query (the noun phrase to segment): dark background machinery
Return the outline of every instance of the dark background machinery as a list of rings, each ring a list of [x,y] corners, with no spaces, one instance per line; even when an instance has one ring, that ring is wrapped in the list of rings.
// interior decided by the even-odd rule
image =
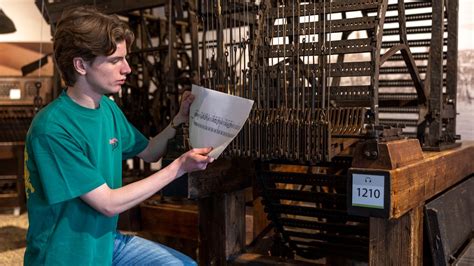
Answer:
[[[15,215],[25,210],[25,197],[23,179],[23,159],[24,141],[30,124],[35,114],[42,106],[50,101],[52,97],[51,93],[52,83],[51,77],[35,77],[30,76],[26,77],[0,77],[0,169],[2,169],[0,176],[0,208],[14,208]]]
[[[178,1],[170,5],[165,1],[55,1],[46,4],[45,16],[53,25],[65,8],[81,5],[94,5],[109,13],[118,13],[128,19],[138,38],[131,50],[129,59],[135,70],[117,100],[127,113],[130,120],[146,132],[155,133],[169,123],[170,117],[176,113],[179,93],[196,83],[218,90],[254,99],[256,105],[246,130],[261,132],[265,123],[277,125],[280,121],[291,121],[286,131],[268,128],[270,137],[277,137],[282,143],[263,140],[273,145],[264,151],[259,140],[268,136],[241,134],[252,136],[252,140],[245,138],[232,151],[248,156],[265,159],[280,158],[305,161],[329,161],[339,151],[330,143],[336,138],[348,139],[368,134],[378,139],[382,128],[405,126],[404,134],[419,139],[425,149],[441,149],[452,146],[456,139],[455,129],[457,30],[457,5],[444,1],[439,6],[428,1],[351,1],[347,2],[331,1],[302,2],[266,1],[257,4],[249,1]],[[310,130],[310,122],[318,125],[323,136],[311,136],[316,130]],[[319,145],[314,144],[311,138],[323,139]]]

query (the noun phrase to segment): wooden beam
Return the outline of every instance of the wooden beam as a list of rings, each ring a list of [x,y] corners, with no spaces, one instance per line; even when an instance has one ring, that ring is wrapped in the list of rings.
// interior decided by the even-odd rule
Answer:
[[[23,151],[24,147],[24,142],[0,142],[0,159],[15,159],[18,154],[17,155],[17,150],[19,149]]]
[[[142,230],[151,232],[158,235],[163,236],[175,237],[183,239],[198,240],[198,214],[197,205],[188,203],[178,202],[175,203],[171,202],[167,202],[161,203],[159,199],[155,200],[147,201],[140,205],[141,218],[142,222]]]
[[[199,265],[227,265],[227,260],[234,256],[241,253],[245,244],[245,198],[244,191],[236,191],[236,192],[221,194],[210,197],[200,199],[198,204],[199,208],[199,255],[198,259]]]
[[[419,155],[419,143],[417,147],[409,147],[403,146],[401,142],[396,141],[392,144],[388,143],[379,146],[379,158],[375,160],[364,159],[360,152],[364,150],[359,149],[354,158],[353,167],[349,170],[369,174],[375,171],[388,174],[390,185],[390,206],[385,208],[390,208],[388,217],[391,219],[399,218],[412,209],[416,207],[470,175],[474,173],[474,164],[471,162],[474,157],[474,141],[464,141],[460,147],[438,152],[424,152],[421,159]],[[404,143],[413,143],[418,140],[408,140]]]
[[[364,155],[366,152],[366,143],[362,142],[357,145],[352,164],[352,167],[357,168],[384,169],[395,169],[423,159],[423,155],[421,147],[417,139],[404,139],[400,140],[378,143],[378,155],[376,159],[369,159]]]
[[[390,171],[391,193],[391,218],[397,218],[443,191],[474,173],[474,164],[471,162],[474,157],[474,142],[463,142],[461,147],[449,150],[438,152],[424,152],[424,159],[415,163]]]
[[[253,200],[253,239],[259,235],[267,226],[270,222],[267,217],[267,215],[264,210],[264,207],[262,203],[262,199],[263,198],[259,197]]]
[[[423,206],[418,206],[407,213],[398,219],[388,220],[381,218],[370,218],[369,251],[369,265],[422,265],[423,251]]]
[[[308,266],[325,265],[323,264],[319,264],[311,263],[299,260],[286,259],[277,257],[267,256],[259,254],[249,253],[245,253],[240,255],[230,262],[229,265],[238,266],[262,266],[266,265],[273,266]]]
[[[388,203],[385,203],[384,207],[388,214],[388,219],[370,217],[369,265],[421,265],[423,254],[423,207],[425,202],[474,173],[474,165],[471,161],[474,156],[474,142],[463,142],[459,148],[437,152],[426,152],[422,153],[418,141],[414,140],[405,140],[378,144],[378,160],[369,160],[363,154],[365,146],[362,144],[357,147],[353,162],[350,172],[373,174],[388,177],[385,182],[388,182],[389,198]]]
[[[223,158],[217,160],[211,164],[209,164],[206,170],[195,172],[188,174],[188,196],[191,198],[200,198],[207,197],[212,195],[240,190],[251,186],[252,180],[255,180],[255,168],[253,164],[253,161],[240,158],[233,158],[231,159]]]

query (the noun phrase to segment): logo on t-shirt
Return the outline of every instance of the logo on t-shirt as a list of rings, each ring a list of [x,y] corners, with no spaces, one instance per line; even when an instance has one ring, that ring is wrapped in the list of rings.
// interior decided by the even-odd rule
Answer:
[[[118,139],[116,138],[112,138],[109,140],[109,144],[112,146],[112,150],[115,150],[118,146]]]
[[[30,179],[30,175],[29,170],[27,166],[28,162],[28,154],[27,149],[25,146],[24,155],[24,176],[25,188],[25,192],[27,199],[29,198],[30,194],[34,193],[35,191],[35,189],[32,184]]]

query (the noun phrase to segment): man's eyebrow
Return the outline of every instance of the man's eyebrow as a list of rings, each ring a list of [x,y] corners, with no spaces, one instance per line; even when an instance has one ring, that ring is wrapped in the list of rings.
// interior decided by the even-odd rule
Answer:
[[[107,58],[110,60],[123,59],[127,58],[124,56],[113,56],[115,57],[111,57]]]

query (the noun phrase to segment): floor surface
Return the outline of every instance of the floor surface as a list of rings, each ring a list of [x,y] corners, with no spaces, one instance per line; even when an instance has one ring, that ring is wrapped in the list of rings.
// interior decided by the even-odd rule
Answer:
[[[23,256],[25,251],[26,243],[26,234],[28,225],[28,221],[27,214],[25,213],[19,216],[15,216],[10,214],[0,214],[0,265],[23,265]]]

